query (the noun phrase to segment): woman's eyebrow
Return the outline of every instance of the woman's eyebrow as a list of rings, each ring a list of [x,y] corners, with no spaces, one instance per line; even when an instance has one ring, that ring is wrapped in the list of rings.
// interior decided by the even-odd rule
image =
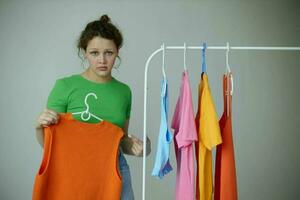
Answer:
[[[97,48],[90,48],[90,50],[100,50]],[[106,49],[103,50],[109,50],[113,51],[113,48],[108,48]]]

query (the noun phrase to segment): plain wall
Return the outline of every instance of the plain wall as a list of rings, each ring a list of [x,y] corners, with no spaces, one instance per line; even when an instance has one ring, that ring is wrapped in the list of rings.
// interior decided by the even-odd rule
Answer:
[[[185,42],[189,46],[196,46],[206,42],[208,46],[225,46],[227,41],[233,46],[300,46],[300,22],[299,1],[270,0],[266,1],[207,1],[203,0],[195,1],[132,1],[6,1],[0,0],[0,42],[1,46],[0,63],[1,116],[0,133],[0,199],[9,200],[30,199],[35,176],[42,158],[42,149],[36,140],[34,126],[37,117],[45,107],[48,95],[56,79],[68,75],[82,72],[81,60],[77,56],[76,41],[86,24],[90,21],[97,19],[103,14],[108,14],[112,21],[118,25],[124,35],[124,44],[120,53],[122,60],[120,68],[112,73],[116,78],[128,84],[133,91],[132,110],[129,132],[142,139],[143,131],[143,99],[144,71],[146,60],[163,42],[169,46],[180,46]],[[270,51],[230,50],[229,62],[234,76],[233,113],[233,128],[239,199],[244,200],[266,200],[299,199],[300,158],[298,148],[299,142],[300,106],[299,78],[300,72],[300,51]],[[147,180],[146,199],[173,199],[175,184],[175,169],[162,180],[150,176],[154,162],[160,119],[160,109],[161,53],[151,60],[148,77],[148,94],[147,131],[152,143],[152,153],[147,159]],[[222,75],[225,71],[225,50],[207,50],[207,68],[210,85],[218,115],[221,116],[223,108],[222,95]],[[183,69],[183,51],[179,50],[166,51],[166,71],[169,82],[170,107],[169,122],[172,118],[179,91],[180,80]],[[201,50],[187,50],[187,67],[189,71],[195,112],[197,100],[197,90],[201,67]],[[142,158],[127,156],[131,171],[134,190],[136,199],[142,199]],[[172,166],[177,169],[172,142],[170,159]]]

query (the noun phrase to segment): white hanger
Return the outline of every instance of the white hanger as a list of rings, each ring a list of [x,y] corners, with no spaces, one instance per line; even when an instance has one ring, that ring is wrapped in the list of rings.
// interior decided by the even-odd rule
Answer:
[[[229,64],[229,50],[230,52],[229,42],[227,42],[226,58],[226,74],[231,72]]]
[[[104,120],[100,118],[93,114],[89,112],[89,106],[87,102],[87,98],[91,95],[95,97],[97,100],[97,97],[95,93],[88,93],[85,98],[85,100],[86,110],[84,111],[72,113],[73,115],[80,114],[81,114],[81,118],[83,121],[87,121],[89,120],[91,116],[101,121],[102,121]],[[86,118],[84,118],[85,113],[86,114],[89,116]]]
[[[164,80],[165,82],[167,80],[165,70],[165,47],[164,42],[161,47],[163,51],[162,58],[162,69]],[[162,95],[165,95],[166,91],[166,83],[164,86]]]
[[[161,47],[163,51],[162,58],[162,71],[164,79],[166,79],[165,66],[165,47],[164,42]]]
[[[186,49],[186,43],[184,43],[184,70],[187,71],[186,62],[186,51],[187,47]]]
[[[227,73],[230,74],[231,72],[231,70],[229,64],[229,50],[230,52],[229,42],[227,42],[226,58],[226,75]],[[232,96],[233,92],[233,79],[232,75],[230,75],[231,83],[231,89],[230,93]]]

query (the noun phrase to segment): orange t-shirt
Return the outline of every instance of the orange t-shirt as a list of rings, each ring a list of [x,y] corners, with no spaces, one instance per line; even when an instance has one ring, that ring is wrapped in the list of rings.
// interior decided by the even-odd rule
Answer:
[[[231,84],[230,79],[232,75],[231,73],[223,76],[223,89],[224,107],[224,111],[222,116],[219,122],[220,124],[221,131],[223,143],[217,146],[215,168],[215,183],[214,200],[237,200],[238,198],[237,181],[235,163],[234,150],[234,146],[232,132],[232,95],[230,94],[231,88]]]
[[[105,120],[95,124],[83,122],[74,119],[71,113],[60,114],[60,119],[59,123],[44,128],[44,143],[43,158],[34,182],[32,200],[120,200],[122,183],[120,174],[118,170],[118,149],[120,140],[123,136],[123,130],[117,126]]]

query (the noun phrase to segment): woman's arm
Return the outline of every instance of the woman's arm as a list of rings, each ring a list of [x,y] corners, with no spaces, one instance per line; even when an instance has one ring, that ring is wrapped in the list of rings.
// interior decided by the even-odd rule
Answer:
[[[129,120],[130,119],[127,119],[124,126],[123,131],[124,131],[124,135],[121,141],[121,143],[120,145],[123,152],[124,153],[130,155],[139,156],[139,157],[143,156],[143,142],[134,136],[130,134],[128,134]],[[149,155],[151,151],[151,143],[148,137],[147,136],[146,155]]]
[[[58,113],[53,110],[45,108],[43,112],[39,115],[37,120],[36,121],[35,125],[36,133],[36,137],[38,142],[41,146],[43,149],[44,145],[44,128],[42,127],[46,127],[51,124],[55,124],[57,123],[59,118]]]
[[[41,146],[43,149],[44,143],[43,145],[44,141],[44,137],[43,128],[41,127],[37,127],[35,128],[36,130],[36,138],[38,142]]]

